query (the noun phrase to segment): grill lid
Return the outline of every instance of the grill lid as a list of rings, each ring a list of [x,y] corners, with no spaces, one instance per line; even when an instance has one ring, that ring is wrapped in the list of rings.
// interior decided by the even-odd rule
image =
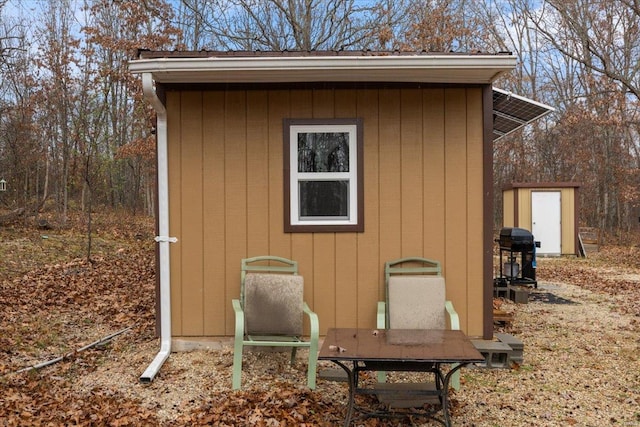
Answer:
[[[499,242],[501,246],[510,247],[514,245],[534,245],[534,236],[527,230],[522,228],[512,227],[505,227],[501,229],[500,234]]]

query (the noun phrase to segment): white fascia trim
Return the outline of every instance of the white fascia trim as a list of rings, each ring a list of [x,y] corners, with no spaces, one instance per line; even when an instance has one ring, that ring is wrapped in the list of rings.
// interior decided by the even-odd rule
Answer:
[[[251,76],[260,76],[259,81],[268,81],[268,75],[272,72],[274,81],[283,81],[283,76],[296,76],[295,81],[303,81],[306,73],[310,76],[316,76],[320,71],[327,82],[333,80],[332,72],[337,73],[348,71],[353,72],[352,79],[360,81],[379,80],[381,75],[387,75],[398,81],[397,73],[404,73],[403,81],[420,81],[420,73],[449,70],[472,71],[484,71],[483,78],[488,83],[503,73],[513,70],[516,65],[516,57],[512,55],[451,55],[364,56],[304,57],[221,57],[195,58],[162,58],[133,60],[129,64],[131,73],[152,73],[157,82],[168,80],[175,82],[175,77],[184,74],[186,80],[196,80],[197,76],[207,76],[207,81],[216,81],[218,74],[220,81],[228,81],[233,78],[233,73],[238,73],[245,82],[252,81]],[[344,78],[336,77],[339,81]]]

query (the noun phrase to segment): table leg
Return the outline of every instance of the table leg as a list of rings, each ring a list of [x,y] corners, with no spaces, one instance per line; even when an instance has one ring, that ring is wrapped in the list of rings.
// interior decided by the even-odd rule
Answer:
[[[441,400],[442,407],[444,420],[444,425],[447,427],[451,426],[449,411],[449,401],[448,397],[449,387],[450,380],[454,373],[456,372],[464,366],[465,366],[469,363],[459,363],[461,364],[454,365],[450,371],[444,376],[443,385],[443,389],[441,395],[442,399]],[[442,372],[440,370],[440,366],[438,366],[437,371],[438,371],[438,375],[442,376]]]
[[[443,414],[443,419],[441,420],[433,416],[433,413],[427,416],[441,423],[446,427],[450,427],[451,423],[449,411],[449,400],[448,396],[450,380],[454,374],[469,363],[460,363],[453,366],[446,375],[443,375],[440,364],[436,364],[435,369],[432,369],[435,375],[436,386]],[[349,427],[352,419],[355,407],[355,397],[357,385],[357,380],[358,370],[355,361],[353,368],[349,368],[346,364],[336,360],[331,361],[341,367],[347,374],[349,389],[348,399],[344,424],[344,427]]]
[[[436,389],[439,393],[438,397],[441,404],[442,404],[442,398],[443,390],[447,390],[445,383],[444,385],[445,377],[442,372],[440,364],[435,364],[435,368],[434,373]]]
[[[348,427],[350,425],[353,414],[355,402],[355,396],[356,382],[355,375],[358,375],[354,365],[354,369],[350,369],[349,367],[342,363],[334,360],[334,363],[339,366],[347,373],[349,388],[348,402],[345,416],[344,427]]]

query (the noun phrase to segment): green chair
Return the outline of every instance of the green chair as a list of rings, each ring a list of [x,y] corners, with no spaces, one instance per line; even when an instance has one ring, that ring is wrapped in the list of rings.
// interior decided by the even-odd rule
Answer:
[[[445,291],[445,281],[441,274],[441,267],[438,261],[417,257],[410,257],[393,260],[385,263],[385,287],[386,301],[378,302],[377,319],[377,329],[447,329],[447,317],[450,330],[460,330],[459,317],[453,306],[452,302],[446,300]],[[459,371],[452,376],[452,387],[459,390]],[[386,382],[386,372],[378,372],[378,382]]]
[[[304,279],[298,273],[298,266],[296,261],[274,256],[260,256],[241,260],[241,288],[240,299],[233,299],[232,303],[235,314],[235,331],[233,377],[233,389],[240,389],[241,383],[243,346],[291,347],[291,365],[295,362],[297,348],[304,347],[309,349],[307,384],[310,389],[315,389],[319,331],[319,323],[317,314],[313,312],[303,300]],[[308,315],[310,326],[310,340],[303,340],[303,320],[304,314]]]

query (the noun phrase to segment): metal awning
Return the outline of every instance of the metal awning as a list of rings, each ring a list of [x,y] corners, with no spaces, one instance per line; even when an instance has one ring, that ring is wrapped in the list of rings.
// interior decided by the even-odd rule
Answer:
[[[498,88],[493,88],[493,141],[497,140],[517,130],[555,110],[554,108],[549,106]]]

